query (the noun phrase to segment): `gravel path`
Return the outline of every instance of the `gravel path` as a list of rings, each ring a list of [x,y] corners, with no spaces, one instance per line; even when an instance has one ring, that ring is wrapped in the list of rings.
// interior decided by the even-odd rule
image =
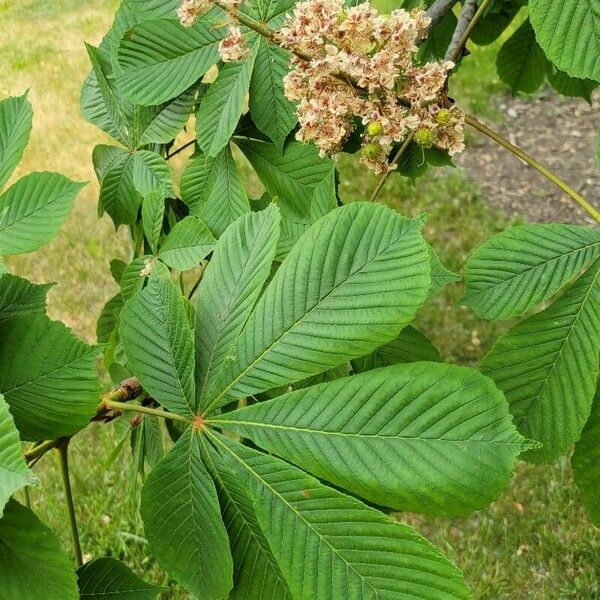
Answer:
[[[496,107],[505,119],[502,125],[492,124],[494,128],[558,174],[596,207],[600,207],[600,172],[596,160],[596,147],[600,125],[600,110],[582,100],[565,98],[548,91],[541,97],[531,100],[522,98],[502,97],[495,101]],[[457,162],[481,188],[491,204],[511,216],[519,216],[530,222],[555,222],[595,224],[594,220],[550,182],[519,159],[487,138],[475,132],[475,140]],[[599,93],[594,99],[596,106],[600,100]]]

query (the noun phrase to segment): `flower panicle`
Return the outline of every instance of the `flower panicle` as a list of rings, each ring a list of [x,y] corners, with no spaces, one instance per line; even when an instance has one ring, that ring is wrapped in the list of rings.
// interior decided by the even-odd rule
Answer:
[[[296,137],[302,143],[315,142],[322,156],[338,154],[358,122],[364,126],[361,162],[377,173],[385,173],[391,169],[388,158],[393,146],[402,143],[410,134],[424,148],[435,146],[453,155],[464,150],[464,113],[457,107],[446,108],[445,90],[448,74],[455,65],[449,61],[434,61],[419,65],[417,59],[418,45],[426,36],[431,21],[423,10],[393,10],[390,15],[382,15],[367,2],[347,9],[343,0],[305,0],[297,4],[292,13],[277,34],[277,41],[282,47],[294,52],[290,62],[290,72],[284,77],[284,95],[296,104],[299,126]],[[234,25],[218,47],[223,62],[242,60],[249,52],[240,28]],[[187,15],[199,5],[205,6],[211,0],[184,0],[180,10]],[[229,0],[237,8],[241,0]]]

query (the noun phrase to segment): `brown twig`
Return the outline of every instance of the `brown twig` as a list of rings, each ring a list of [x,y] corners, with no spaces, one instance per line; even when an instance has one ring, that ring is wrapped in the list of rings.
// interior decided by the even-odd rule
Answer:
[[[436,0],[432,6],[427,10],[427,15],[431,20],[430,29],[438,23],[451,11],[453,7],[457,4],[458,0]]]

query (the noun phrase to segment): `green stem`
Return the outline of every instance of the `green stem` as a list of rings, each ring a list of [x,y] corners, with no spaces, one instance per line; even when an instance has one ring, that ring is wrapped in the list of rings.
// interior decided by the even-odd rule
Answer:
[[[57,447],[60,440],[56,439],[54,440],[48,440],[38,444],[34,447],[24,454],[24,456],[27,462],[31,462],[35,459],[40,457],[50,450]]]
[[[391,167],[395,166],[404,155],[408,149],[414,138],[414,133],[410,133],[404,141],[402,145],[396,153],[389,165]],[[370,202],[374,202],[377,198],[391,174],[392,170],[387,170],[380,178],[377,185],[369,199]]]
[[[600,212],[593,207],[583,196],[576,191],[557,175],[528,154],[523,150],[510,142],[500,134],[486,126],[477,119],[470,115],[465,115],[465,122],[472,127],[485,135],[521,159],[540,173],[556,185],[562,190],[593,218],[600,223]]]
[[[32,508],[31,498],[30,491],[30,486],[25,486],[24,490],[25,502],[26,506],[30,509]]]
[[[187,419],[186,417],[173,413],[168,412],[158,409],[156,409],[139,405],[134,405],[122,402],[114,401],[106,398],[103,402],[103,406],[108,409],[112,409],[122,411],[128,411],[147,414],[160,417],[166,419],[174,420],[187,423],[191,423],[191,419]]]
[[[62,438],[58,446],[61,472],[70,525],[71,535],[77,566],[81,567],[83,564],[82,552],[80,544],[78,529],[70,479],[69,472],[68,449],[70,438]]]

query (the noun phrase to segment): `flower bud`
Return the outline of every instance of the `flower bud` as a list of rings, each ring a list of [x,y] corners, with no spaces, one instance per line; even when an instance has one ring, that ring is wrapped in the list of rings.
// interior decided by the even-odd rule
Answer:
[[[415,133],[415,142],[420,146],[425,148],[429,148],[433,145],[435,137],[434,133],[431,129],[425,128],[419,128]]]
[[[368,135],[372,137],[376,137],[380,136],[383,132],[383,127],[380,122],[370,122],[367,128]]]

